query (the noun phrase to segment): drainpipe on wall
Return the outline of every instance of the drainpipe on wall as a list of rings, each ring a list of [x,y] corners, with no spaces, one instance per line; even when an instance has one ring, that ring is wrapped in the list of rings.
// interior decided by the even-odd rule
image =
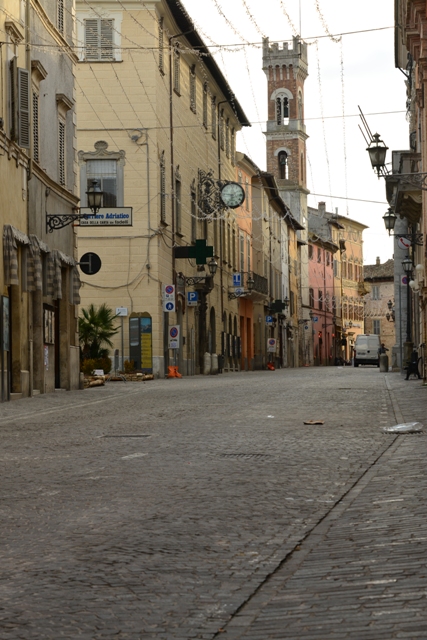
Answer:
[[[224,237],[225,235],[225,219],[220,219],[219,231],[220,245],[220,291],[221,313],[221,324],[222,320],[224,311],[223,270],[223,253],[224,249],[223,244],[223,238],[222,227],[224,227]],[[224,100],[217,103],[217,133],[218,167],[218,181],[221,182],[221,151],[220,128],[220,112],[219,108],[221,104],[228,104],[229,100]]]

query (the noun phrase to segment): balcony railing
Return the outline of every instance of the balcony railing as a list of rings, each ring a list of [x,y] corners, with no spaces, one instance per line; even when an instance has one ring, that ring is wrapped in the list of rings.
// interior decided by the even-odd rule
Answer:
[[[253,291],[254,291],[261,294],[268,295],[268,279],[259,275],[254,272],[252,276],[254,282]]]

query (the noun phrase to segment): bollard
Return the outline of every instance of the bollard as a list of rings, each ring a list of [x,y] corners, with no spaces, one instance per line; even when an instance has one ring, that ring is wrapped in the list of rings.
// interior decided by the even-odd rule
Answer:
[[[383,353],[384,354],[380,354],[379,358],[380,366],[380,372],[388,372],[389,368],[389,362],[388,355]]]

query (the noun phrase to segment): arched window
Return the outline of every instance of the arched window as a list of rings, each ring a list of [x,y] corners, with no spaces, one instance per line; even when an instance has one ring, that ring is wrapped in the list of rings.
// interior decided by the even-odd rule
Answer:
[[[303,119],[303,101],[302,94],[303,93],[299,92],[298,97],[298,119],[302,121]]]
[[[284,151],[280,151],[278,155],[279,175],[281,180],[282,179],[288,179],[288,156],[286,152]]]
[[[283,95],[279,95],[276,99],[276,110],[277,124],[279,125],[288,124],[289,118],[289,101],[287,96]]]

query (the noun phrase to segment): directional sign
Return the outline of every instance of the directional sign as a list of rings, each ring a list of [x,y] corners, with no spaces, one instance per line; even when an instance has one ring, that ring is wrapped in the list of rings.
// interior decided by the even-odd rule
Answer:
[[[116,316],[123,317],[127,317],[128,315],[128,308],[124,307],[120,307],[116,308]]]
[[[197,306],[198,300],[198,292],[196,291],[188,291],[187,294],[187,306],[191,307],[192,306]]]
[[[267,315],[265,319],[267,325],[272,325],[273,323],[273,316]]]
[[[163,310],[166,312],[174,312],[175,310],[175,301],[165,301],[167,300],[163,301]]]
[[[172,349],[178,349],[179,347],[179,342],[180,326],[178,325],[174,325],[169,328],[169,348]]]
[[[271,338],[267,340],[267,348],[268,352],[272,352],[270,353],[276,352],[276,346],[277,340],[272,338]]]
[[[83,273],[87,275],[94,275],[99,272],[102,264],[100,257],[96,254],[92,252],[88,252],[83,255],[80,259],[79,265]]]
[[[313,316],[312,318],[312,322],[318,322],[318,318],[317,316]]]
[[[241,287],[241,273],[233,273],[233,286],[236,287]]]

